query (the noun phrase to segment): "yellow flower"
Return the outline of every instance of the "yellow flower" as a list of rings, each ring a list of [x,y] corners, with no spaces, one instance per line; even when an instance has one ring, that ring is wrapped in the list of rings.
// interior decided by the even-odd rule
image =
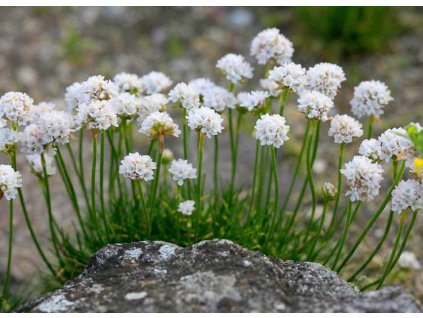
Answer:
[[[414,161],[414,169],[413,169],[415,173],[416,173],[419,178],[422,176],[423,172],[423,158],[415,158]]]

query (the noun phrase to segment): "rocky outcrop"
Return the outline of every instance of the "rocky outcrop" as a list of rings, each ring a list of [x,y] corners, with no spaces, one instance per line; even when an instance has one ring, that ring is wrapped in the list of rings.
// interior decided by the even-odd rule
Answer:
[[[17,310],[23,312],[419,312],[421,308],[417,301],[410,295],[397,288],[388,287],[376,292],[361,293],[353,286],[345,282],[330,270],[316,263],[285,261],[267,257],[226,240],[202,241],[189,248],[182,248],[172,244],[158,241],[146,241],[127,244],[119,244],[109,245],[93,255],[83,274],[59,290],[29,302]]]

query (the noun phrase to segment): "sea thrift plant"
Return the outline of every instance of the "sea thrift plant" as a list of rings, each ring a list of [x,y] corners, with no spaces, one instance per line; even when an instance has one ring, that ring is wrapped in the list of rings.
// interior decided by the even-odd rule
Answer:
[[[8,294],[12,262],[14,206],[19,203],[34,246],[52,277],[59,285],[81,273],[92,254],[107,244],[159,239],[187,247],[203,239],[226,238],[269,255],[287,259],[318,262],[326,265],[363,289],[378,289],[390,278],[406,247],[414,225],[423,208],[423,129],[419,123],[387,129],[378,136],[372,136],[373,119],[381,117],[393,100],[388,86],[378,81],[365,81],[357,86],[351,99],[353,117],[335,108],[336,97],[347,78],[340,65],[321,63],[311,66],[295,64],[293,43],[275,27],[261,32],[251,41],[251,60],[257,61],[255,68],[241,55],[230,53],[217,60],[216,67],[221,77],[210,79],[202,77],[174,84],[168,75],[154,71],[147,74],[118,73],[110,79],[99,74],[69,85],[64,91],[65,110],[49,102],[35,101],[25,93],[9,92],[0,97],[0,151],[5,162],[0,165],[0,200],[7,200],[9,207],[9,234],[1,307],[6,310],[11,303]],[[18,171],[23,171],[26,163],[39,183],[48,220],[49,233],[39,233],[33,229],[32,205],[26,205],[26,189],[32,190]],[[75,230],[62,230],[61,216],[51,203],[60,181],[75,216]],[[384,228],[382,236],[377,236],[375,245],[360,248],[378,225]],[[322,155],[331,156],[335,164],[316,173]],[[49,236],[52,244],[40,244],[40,235]],[[320,145],[321,134],[330,136],[323,149]],[[360,121],[364,116],[369,120],[366,134]],[[364,225],[354,226],[358,219],[365,219]],[[382,262],[372,262],[377,255],[383,258]],[[333,143],[335,153],[327,143]]]

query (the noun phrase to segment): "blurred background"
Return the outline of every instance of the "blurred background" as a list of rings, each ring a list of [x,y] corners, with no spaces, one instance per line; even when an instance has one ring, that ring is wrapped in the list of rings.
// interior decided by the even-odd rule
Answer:
[[[215,68],[216,60],[228,52],[243,54],[256,68],[255,62],[249,55],[249,46],[254,36],[265,27],[276,27],[295,44],[294,61],[307,67],[319,62],[337,63],[344,68],[347,78],[336,101],[337,111],[348,113],[353,87],[363,80],[377,79],[387,83],[395,100],[386,108],[386,113],[376,127],[376,134],[389,127],[403,126],[411,121],[422,123],[423,113],[423,8],[371,7],[248,8],[236,7],[131,8],[119,7],[56,8],[44,7],[21,8],[3,7],[0,11],[0,94],[13,90],[27,92],[36,102],[53,101],[62,106],[65,87],[76,81],[84,81],[89,75],[102,74],[109,78],[119,72],[129,72],[141,75],[153,70],[165,72],[175,83],[199,77],[208,77],[223,85],[227,85]],[[13,265],[13,279],[24,284],[26,288],[16,288],[21,297],[38,293],[38,289],[27,288],[29,281],[39,284],[40,263],[18,208],[15,223],[16,232]],[[47,245],[47,215],[39,190],[33,188],[37,180],[28,173],[24,168],[25,191],[35,228]],[[321,182],[333,180],[336,148],[326,137],[326,126],[316,167]],[[423,296],[423,270],[404,270],[395,277],[394,284],[401,284],[422,300]],[[54,206],[65,226],[73,224],[67,198],[58,178],[51,178],[56,191]],[[7,228],[7,206],[3,199],[0,203],[0,269],[4,269]],[[251,166],[254,145],[249,135],[241,139],[241,165]],[[409,249],[423,262],[422,243],[423,221],[415,229]],[[304,123],[302,117],[296,114],[295,97],[291,95],[288,110],[301,127]],[[287,159],[295,157],[299,146],[294,143],[284,151]],[[252,81],[241,89],[258,88],[257,81]],[[294,124],[293,138],[302,134],[300,127]],[[349,148],[349,158],[357,149],[357,144]],[[255,73],[256,80],[264,74],[258,67]],[[360,222],[365,223],[368,217],[364,212]],[[0,163],[7,163],[7,158],[0,156]],[[373,240],[382,234],[375,231]],[[376,258],[374,262],[382,262],[384,258]],[[289,167],[284,167],[285,173],[289,174]],[[369,237],[369,246],[373,243]]]

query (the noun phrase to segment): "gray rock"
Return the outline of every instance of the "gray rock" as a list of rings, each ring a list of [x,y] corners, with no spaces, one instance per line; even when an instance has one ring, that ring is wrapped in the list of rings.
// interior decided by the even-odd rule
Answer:
[[[108,245],[92,256],[91,260],[82,274],[59,290],[29,302],[17,310],[21,312],[421,312],[420,304],[410,295],[397,288],[388,287],[376,292],[361,293],[352,285],[345,282],[330,270],[318,264],[287,261],[266,257],[259,253],[248,250],[227,240],[202,241],[189,248],[182,248],[172,244],[158,241],[146,241],[127,244]]]

